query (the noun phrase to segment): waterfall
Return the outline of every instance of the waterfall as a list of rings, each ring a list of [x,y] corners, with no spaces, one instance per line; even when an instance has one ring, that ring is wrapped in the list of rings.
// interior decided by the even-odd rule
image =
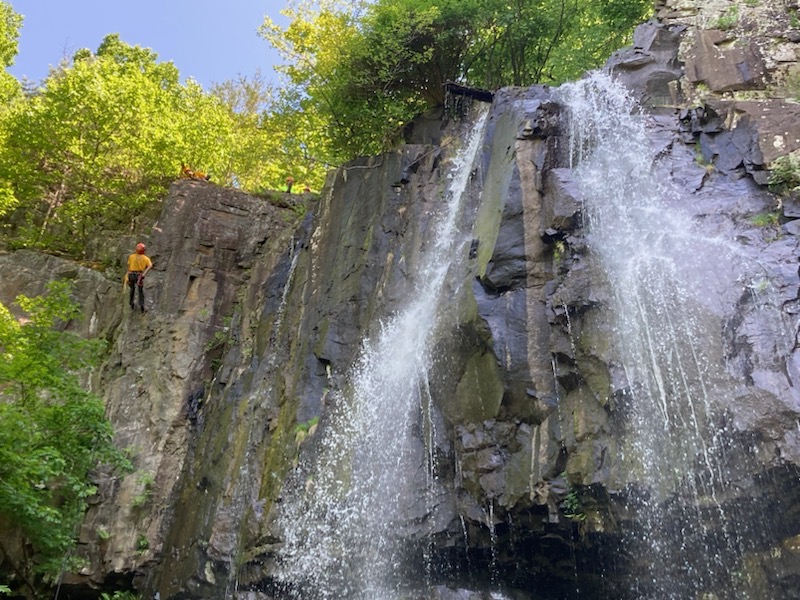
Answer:
[[[611,292],[606,310],[612,315],[613,354],[628,383],[616,409],[626,417],[621,465],[630,485],[624,490],[628,511],[635,516],[623,534],[637,572],[630,590],[632,597],[664,600],[700,597],[713,589],[718,575],[733,571],[742,544],[720,498],[726,490],[725,455],[728,433],[724,419],[724,382],[726,377],[720,336],[721,324],[713,303],[744,277],[732,241],[707,235],[681,208],[681,194],[671,186],[669,174],[660,172],[657,157],[647,135],[648,117],[639,111],[627,92],[606,74],[594,73],[583,81],[562,87],[562,99],[570,112],[572,166],[581,189],[589,246]]]
[[[376,338],[363,341],[360,357],[350,376],[347,389],[335,395],[331,412],[320,429],[315,464],[299,468],[305,479],[300,493],[283,503],[277,524],[285,540],[277,558],[276,578],[286,596],[319,600],[335,599],[388,600],[401,597],[404,584],[409,581],[424,586],[425,573],[415,572],[403,561],[407,548],[398,532],[407,524],[409,511],[421,517],[414,526],[424,531],[431,509],[435,477],[430,396],[427,387],[432,337],[448,307],[444,295],[451,269],[459,264],[457,259],[466,255],[464,238],[459,226],[475,159],[479,152],[488,111],[483,111],[453,161],[448,179],[444,210],[433,237],[428,242],[404,309],[382,324]]]

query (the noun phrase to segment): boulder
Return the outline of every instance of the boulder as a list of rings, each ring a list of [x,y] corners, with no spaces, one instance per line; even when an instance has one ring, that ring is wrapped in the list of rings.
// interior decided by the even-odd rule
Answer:
[[[742,43],[741,39],[727,32],[716,30],[695,30],[693,34],[693,44],[685,59],[686,78],[693,84],[705,84],[713,92],[723,92],[765,89],[765,66],[758,47],[751,43]]]

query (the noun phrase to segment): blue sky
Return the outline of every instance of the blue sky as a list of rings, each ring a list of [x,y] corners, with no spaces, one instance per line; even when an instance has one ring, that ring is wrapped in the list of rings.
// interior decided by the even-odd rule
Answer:
[[[275,21],[286,24],[279,13],[287,0],[9,0],[15,11],[25,16],[19,39],[19,52],[9,72],[21,80],[23,74],[36,83],[46,77],[50,65],[56,66],[62,58],[81,48],[96,50],[105,35],[118,32],[123,42],[150,48],[157,53],[160,61],[173,61],[184,79],[191,76],[207,89],[213,83],[235,78],[239,75],[251,77],[260,68],[264,77],[274,77],[272,66],[281,60],[267,42],[256,34],[267,13]]]

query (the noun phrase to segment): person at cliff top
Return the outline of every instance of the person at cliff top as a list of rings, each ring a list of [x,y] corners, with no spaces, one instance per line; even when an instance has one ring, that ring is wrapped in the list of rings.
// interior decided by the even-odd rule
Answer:
[[[287,187],[286,192],[291,194],[291,190],[295,180],[292,176],[290,176],[286,178],[286,183]]]
[[[181,177],[186,178],[198,180],[210,181],[210,175],[200,170],[193,170],[188,167],[185,163],[181,163]]]
[[[141,312],[145,312],[144,292],[143,290],[144,280],[146,275],[152,267],[152,263],[149,257],[145,255],[146,246],[142,243],[138,243],[136,247],[136,251],[128,257],[127,266],[127,272],[124,280],[128,285],[130,290],[129,295],[129,303],[132,310],[135,309],[134,300],[135,291],[138,289],[138,304]]]

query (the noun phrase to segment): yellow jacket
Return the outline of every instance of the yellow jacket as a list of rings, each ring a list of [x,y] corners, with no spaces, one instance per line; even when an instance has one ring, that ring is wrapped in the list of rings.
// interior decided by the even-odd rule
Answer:
[[[144,254],[133,253],[128,258],[128,272],[144,272],[152,267],[152,261]]]

